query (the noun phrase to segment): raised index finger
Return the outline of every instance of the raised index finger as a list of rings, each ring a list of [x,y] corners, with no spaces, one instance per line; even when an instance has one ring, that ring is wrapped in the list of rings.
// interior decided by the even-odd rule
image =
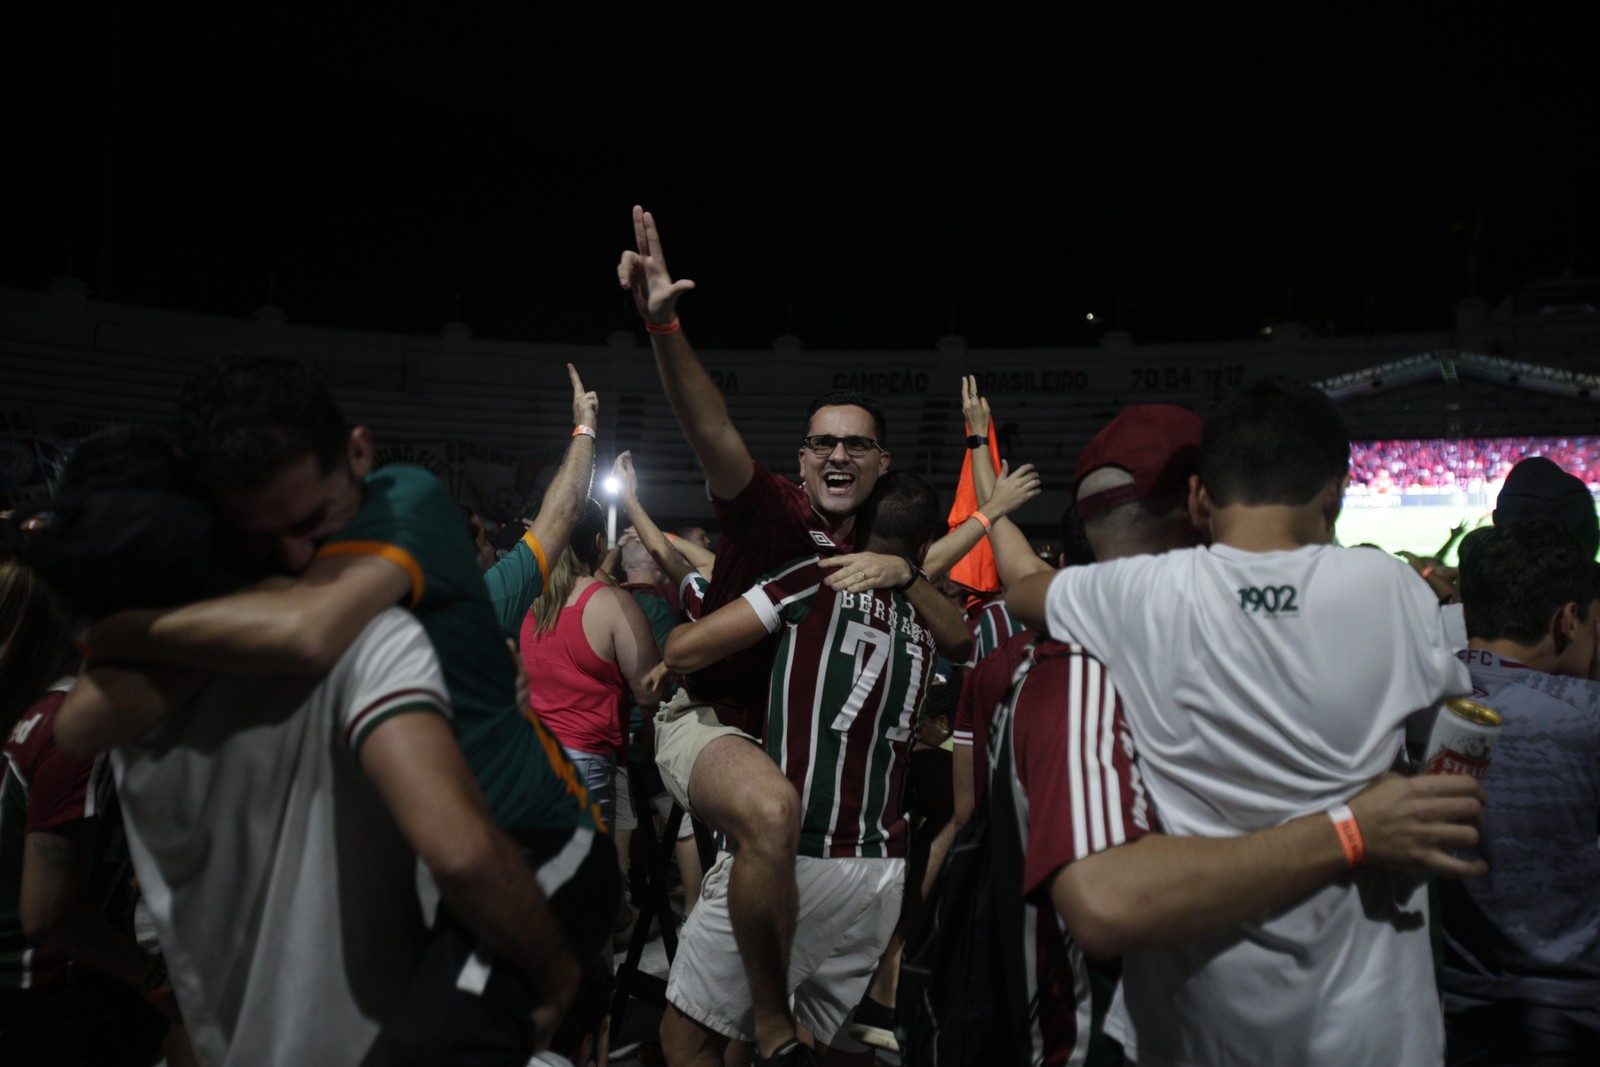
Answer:
[[[585,391],[582,381],[575,367],[572,363],[568,363],[567,367],[575,398],[580,398],[584,395]]]

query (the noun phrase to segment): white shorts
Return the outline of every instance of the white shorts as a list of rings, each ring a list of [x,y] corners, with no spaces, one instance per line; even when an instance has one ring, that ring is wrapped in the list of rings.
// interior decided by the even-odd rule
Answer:
[[[694,812],[689,795],[689,785],[694,764],[700,753],[709,743],[723,736],[735,736],[754,742],[748,734],[719,722],[711,705],[697,701],[685,690],[681,689],[669,702],[659,708],[654,718],[656,741],[656,761],[664,786],[673,799],[689,813]]]
[[[820,1043],[844,1052],[861,1052],[865,1048],[847,1035],[847,1024],[877,967],[900,914],[906,867],[904,858],[796,858],[799,907],[789,978],[795,1020],[812,1032]],[[715,1032],[734,1039],[754,1041],[754,1016],[747,978],[733,934],[727,906],[728,879],[735,856],[724,851],[705,878],[700,901],[683,928],[668,983],[667,1000],[683,1014]]]

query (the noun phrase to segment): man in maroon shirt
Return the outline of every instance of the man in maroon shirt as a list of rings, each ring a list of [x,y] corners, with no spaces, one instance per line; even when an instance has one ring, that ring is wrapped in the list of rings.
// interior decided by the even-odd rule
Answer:
[[[637,251],[624,251],[618,270],[620,285],[632,293],[651,340],[664,391],[705,473],[721,536],[716,566],[702,609],[708,613],[739,596],[776,565],[806,553],[851,553],[857,513],[890,463],[883,417],[876,403],[861,393],[827,393],[812,404],[798,459],[802,485],[756,464],[730,417],[723,397],[685,339],[674,306],[694,282],[670,279],[652,216],[635,206],[633,216]],[[759,735],[775,643],[771,639],[686,678],[686,689],[657,717],[658,761],[670,791],[689,811],[736,840],[740,854],[728,887],[729,916],[748,977],[755,1011],[756,1063],[804,1063],[808,1054],[797,1042],[787,999],[787,973],[798,904],[794,875],[800,805],[794,789],[752,740]],[[823,565],[837,568],[829,584],[853,592],[886,585],[903,589],[923,579],[906,558],[865,553],[834,556]]]

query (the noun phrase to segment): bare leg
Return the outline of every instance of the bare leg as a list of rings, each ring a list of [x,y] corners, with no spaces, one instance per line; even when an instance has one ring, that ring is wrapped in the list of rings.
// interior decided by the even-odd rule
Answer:
[[[730,1039],[709,1029],[685,1015],[669,1003],[662,1017],[660,1032],[663,1053],[670,1067],[723,1067],[725,1049]]]
[[[624,887],[628,886],[628,880],[630,872],[632,829],[615,829],[614,834],[620,870]]]
[[[730,920],[750,986],[758,1054],[767,1055],[796,1035],[788,1004],[787,978],[798,907],[795,868],[799,826],[799,797],[764,751],[743,738],[726,736],[713,740],[697,757],[691,775],[689,796],[699,817],[736,840],[739,854],[731,867],[727,895]]]

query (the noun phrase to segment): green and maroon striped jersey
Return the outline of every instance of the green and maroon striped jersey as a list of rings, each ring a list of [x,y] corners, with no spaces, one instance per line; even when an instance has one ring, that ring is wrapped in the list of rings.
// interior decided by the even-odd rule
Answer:
[[[974,638],[974,651],[964,667],[975,667],[979,661],[1024,629],[1011,615],[1004,600],[996,598],[988,601],[967,616],[967,628]]]
[[[905,856],[907,827],[903,789],[912,726],[927,687],[934,659],[933,639],[906,598],[894,592],[837,593],[824,586],[819,555],[796,559],[765,578],[744,595],[779,642],[773,669],[765,736],[766,749],[799,793],[802,809],[799,854],[815,858]]]
[[[36,944],[25,935],[21,915],[22,874],[28,834],[56,832],[84,824],[94,827],[89,885],[83,887],[84,899],[103,905],[102,913],[115,924],[132,912],[127,880],[129,872],[109,760],[105,755],[83,760],[69,758],[56,747],[54,733],[55,718],[66,697],[72,679],[61,679],[19,719],[0,755],[0,990],[64,986],[74,980],[74,967],[65,952]],[[132,942],[132,928],[121,929]]]

